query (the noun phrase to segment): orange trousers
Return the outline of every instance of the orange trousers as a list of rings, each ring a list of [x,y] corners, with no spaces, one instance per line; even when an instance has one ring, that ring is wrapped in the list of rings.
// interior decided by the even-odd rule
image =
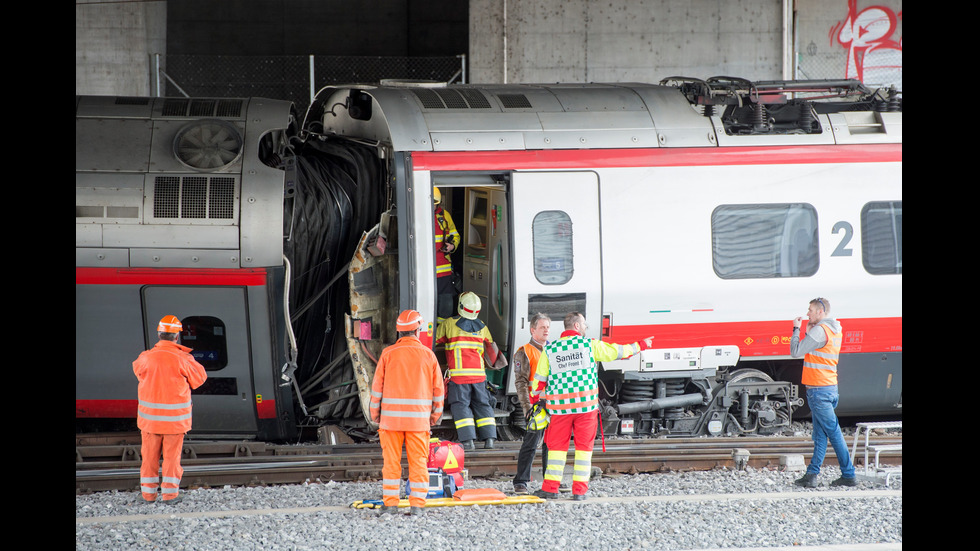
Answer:
[[[158,434],[142,431],[142,443],[141,450],[142,460],[140,472],[140,489],[144,500],[151,502],[156,500],[158,488],[163,502],[178,498],[179,486],[183,471],[180,463],[184,434]],[[162,453],[162,484],[160,476],[160,463]]]
[[[406,451],[409,473],[409,505],[415,507],[425,507],[429,483],[429,479],[427,466],[429,449],[428,444],[429,432],[395,431],[379,429],[379,433],[383,456],[383,501],[386,506],[398,506],[399,501],[402,470],[401,463],[403,443]]]

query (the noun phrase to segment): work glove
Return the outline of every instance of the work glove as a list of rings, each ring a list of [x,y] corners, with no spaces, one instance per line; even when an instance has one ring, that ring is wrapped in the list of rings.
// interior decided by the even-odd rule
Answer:
[[[652,347],[652,342],[655,336],[650,336],[638,342],[639,348],[640,351],[651,349]]]

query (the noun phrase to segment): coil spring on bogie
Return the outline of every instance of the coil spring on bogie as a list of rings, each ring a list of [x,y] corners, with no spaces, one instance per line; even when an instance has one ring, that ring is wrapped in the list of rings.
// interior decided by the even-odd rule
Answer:
[[[619,403],[625,403],[636,402],[648,400],[652,400],[655,396],[655,381],[624,381],[620,390]]]
[[[683,395],[685,393],[686,385],[686,381],[682,380],[669,380],[665,382],[665,397],[671,397]],[[683,416],[686,409],[682,407],[664,408],[663,413],[665,417],[676,417]]]

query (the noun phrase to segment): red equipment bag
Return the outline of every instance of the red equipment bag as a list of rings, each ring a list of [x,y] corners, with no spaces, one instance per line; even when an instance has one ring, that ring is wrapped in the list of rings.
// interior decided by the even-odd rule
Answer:
[[[464,451],[460,443],[441,440],[437,438],[431,438],[429,444],[429,453],[427,467],[431,469],[442,469],[443,472],[453,477],[458,488],[463,488],[463,482],[462,471],[464,468]]]

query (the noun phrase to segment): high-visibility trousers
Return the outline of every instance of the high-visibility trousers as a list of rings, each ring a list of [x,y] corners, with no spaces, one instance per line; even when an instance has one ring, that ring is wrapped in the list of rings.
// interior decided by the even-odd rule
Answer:
[[[140,490],[145,501],[156,501],[158,489],[163,502],[178,498],[179,486],[183,471],[180,463],[184,434],[158,434],[142,431],[142,442],[141,449],[142,461],[140,471]],[[162,481],[161,478],[161,453],[162,455]]]
[[[447,385],[447,401],[450,407],[458,437],[461,442],[477,439],[484,440],[497,437],[494,413],[493,409],[489,402],[489,397],[485,381],[474,383],[456,383],[450,380]]]
[[[567,458],[570,439],[574,438],[575,449],[572,490],[574,495],[584,495],[588,490],[591,471],[591,459],[598,428],[598,411],[578,414],[552,415],[543,440],[547,448],[546,466],[542,490],[553,493],[558,492]]]
[[[402,476],[401,462],[403,443],[405,447],[409,472],[409,505],[415,507],[425,507],[429,484],[429,479],[427,466],[429,449],[429,432],[378,430],[383,456],[382,485],[383,501],[386,506],[398,506]]]

